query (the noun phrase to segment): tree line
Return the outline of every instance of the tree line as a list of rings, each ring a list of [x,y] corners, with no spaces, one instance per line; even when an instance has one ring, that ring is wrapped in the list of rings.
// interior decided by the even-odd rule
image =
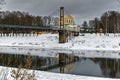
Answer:
[[[48,16],[35,16],[31,15],[27,12],[13,11],[12,12],[8,11],[4,11],[0,12],[0,24],[14,25],[27,26],[49,26],[51,21],[53,18],[54,17]],[[54,18],[54,22],[57,23],[56,19],[57,20],[58,19]]]
[[[104,13],[103,13],[101,17],[99,18],[95,17],[94,19],[89,21],[89,22],[88,24],[85,20],[82,25],[85,30],[88,28],[92,28],[95,30],[93,31],[97,33],[97,31],[98,33],[100,29],[104,30],[101,32],[108,33],[119,33],[120,31],[120,13],[116,11],[108,11]]]

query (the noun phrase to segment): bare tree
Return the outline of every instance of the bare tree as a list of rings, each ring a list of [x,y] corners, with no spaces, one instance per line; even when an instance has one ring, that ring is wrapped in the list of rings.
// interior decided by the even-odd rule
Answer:
[[[84,21],[82,25],[84,29],[84,31],[85,33],[88,27],[88,25],[86,21]]]

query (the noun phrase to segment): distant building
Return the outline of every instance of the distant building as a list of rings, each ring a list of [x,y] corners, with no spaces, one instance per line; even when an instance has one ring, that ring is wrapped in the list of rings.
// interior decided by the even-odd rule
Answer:
[[[64,24],[67,25],[74,25],[74,20],[72,16],[70,15],[68,15],[64,17]]]
[[[66,15],[64,18],[64,23],[65,27],[68,25],[74,25],[74,18],[70,15]],[[60,18],[58,24],[59,22],[59,27],[60,25]]]
[[[70,15],[66,15],[64,18],[64,26],[65,30],[72,31],[80,31],[80,27],[79,26],[74,24],[74,18]],[[60,24],[60,18],[59,20],[59,26]]]
[[[65,28],[65,30],[72,31],[80,31],[80,27],[77,25],[67,25]]]
[[[60,25],[60,18],[56,17],[49,16],[45,16],[41,19],[43,20],[43,25],[46,26],[59,27]],[[64,24],[65,26],[70,25],[74,25],[74,18],[70,15],[66,15],[64,18]]]

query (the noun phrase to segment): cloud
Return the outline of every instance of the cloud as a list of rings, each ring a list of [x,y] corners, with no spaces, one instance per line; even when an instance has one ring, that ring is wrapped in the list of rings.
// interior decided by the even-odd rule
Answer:
[[[73,15],[74,16],[77,23],[82,22],[84,20],[86,20],[93,19],[93,18],[98,16],[98,17],[102,15],[105,11],[112,10],[119,10],[120,4],[120,3],[117,2],[117,0],[6,0],[6,5],[2,6],[3,10],[10,10],[14,11],[16,10],[28,12],[31,14],[38,15],[49,15],[54,12],[54,11],[58,9],[58,11],[60,6],[64,6],[65,8],[66,13],[69,14]]]

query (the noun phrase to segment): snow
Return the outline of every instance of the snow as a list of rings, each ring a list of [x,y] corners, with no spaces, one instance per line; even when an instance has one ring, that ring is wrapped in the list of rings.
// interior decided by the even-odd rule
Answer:
[[[80,57],[99,57],[116,58],[120,58],[120,34],[109,34],[109,36],[107,35],[101,34],[85,34],[84,36],[80,36],[74,37],[73,38],[68,40],[68,42],[63,44],[59,44],[58,41],[59,39],[58,34],[52,34],[48,33],[50,34],[43,34],[36,36],[38,35],[33,36],[29,36],[29,35],[23,37],[22,35],[18,36],[11,36],[13,37],[7,36],[9,37],[5,36],[0,37],[0,52],[11,53],[16,54],[17,51],[17,54],[25,54],[29,52],[33,55],[48,56],[53,57],[58,55],[55,55],[59,52],[63,52],[76,55]],[[37,80],[120,80],[120,79],[103,78],[95,77],[86,76],[82,76],[67,74],[54,73],[41,71],[34,71],[36,72],[36,76]],[[4,75],[6,75],[8,80],[13,80],[10,75],[11,68],[10,67],[6,67],[0,66],[0,70],[1,74],[0,73],[0,78],[3,79]],[[109,53],[107,52],[105,51],[109,51]],[[43,49],[47,49],[48,50],[45,50]],[[94,52],[92,51],[93,49],[94,51]],[[48,52],[49,50],[49,54]],[[31,71],[30,69],[29,71]],[[42,54],[43,53],[45,54]]]
[[[85,34],[85,36],[83,36],[73,37],[72,39],[68,39],[68,42],[63,44],[59,44],[58,39],[59,41],[59,37],[58,34],[42,34],[40,35],[30,36],[28,35],[23,37],[22,35],[20,36],[15,36],[9,37],[11,36],[5,37],[7,36],[3,37],[0,37],[0,46],[14,46],[12,47],[20,46],[24,47],[28,46],[26,47],[37,48],[58,49],[64,49],[69,50],[67,49],[74,50],[120,50],[120,34],[115,34],[117,35],[111,34],[109,34],[109,36],[103,34],[102,33],[100,37],[100,34]]]
[[[68,74],[53,73],[49,72],[39,71],[35,71],[35,74],[36,80],[120,80],[120,79],[105,78],[94,77],[86,76],[80,76]],[[2,79],[7,80],[14,80],[11,76],[11,72],[13,69],[16,70],[16,68],[13,68],[0,66],[0,72],[1,72],[0,76],[0,80],[4,80]],[[31,73],[34,71],[30,70],[26,70],[29,72],[27,73]],[[22,69],[23,71],[25,70],[23,69]]]
[[[6,54],[4,53],[9,54],[20,54],[27,55],[29,52],[31,56],[32,55],[44,57],[58,57],[59,55],[59,53],[73,54],[73,55],[81,57],[85,57],[94,58],[92,57],[101,58],[114,58],[118,59],[116,58],[120,59],[120,51],[116,51],[108,50],[110,51],[106,50],[99,50],[101,51],[95,50],[71,50],[67,49],[69,50],[59,49],[39,49],[27,47],[0,47],[0,53],[2,53]]]

